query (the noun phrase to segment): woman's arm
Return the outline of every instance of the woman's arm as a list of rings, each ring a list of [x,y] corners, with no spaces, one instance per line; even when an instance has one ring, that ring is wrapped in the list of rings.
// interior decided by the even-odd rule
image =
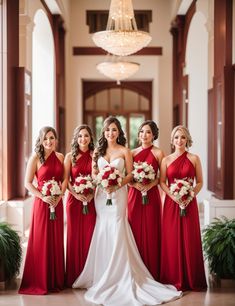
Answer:
[[[166,175],[167,167],[167,157],[164,157],[162,160],[160,170],[160,185],[162,189],[171,199],[179,204],[179,203],[175,197],[170,193],[170,190],[166,183],[167,179]]]
[[[200,191],[201,190],[203,185],[203,181],[202,168],[200,159],[196,154],[195,157],[195,166],[196,174],[195,176],[196,180],[196,184],[193,191],[194,191],[195,195],[197,195]]]
[[[37,170],[38,157],[35,153],[33,156],[31,156],[27,164],[25,178],[24,182],[25,188],[29,191],[35,196],[41,199],[43,199],[43,195],[41,193],[33,184],[34,177]]]
[[[121,185],[121,187],[129,183],[132,179],[133,175],[132,176],[133,166],[133,158],[130,150],[129,149],[125,149],[124,155],[125,157],[126,172],[126,176],[123,179]]]

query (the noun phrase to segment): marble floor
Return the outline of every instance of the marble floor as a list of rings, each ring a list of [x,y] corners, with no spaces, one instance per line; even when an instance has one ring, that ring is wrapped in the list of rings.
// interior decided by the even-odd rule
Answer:
[[[84,300],[84,290],[67,289],[59,293],[55,293],[43,296],[39,296],[19,295],[17,292],[18,283],[14,288],[9,288],[6,290],[0,290],[0,306],[95,306],[96,304],[89,303]],[[216,288],[218,289],[209,290],[209,288],[207,292],[185,292],[182,298],[172,302],[166,303],[167,306],[235,306],[235,288]]]

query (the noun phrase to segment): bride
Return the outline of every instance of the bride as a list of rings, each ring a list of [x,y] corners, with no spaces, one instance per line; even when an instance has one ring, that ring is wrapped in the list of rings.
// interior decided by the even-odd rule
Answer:
[[[155,281],[143,263],[134,240],[126,215],[127,195],[127,189],[126,184],[130,182],[132,176],[131,172],[133,163],[130,151],[125,146],[126,140],[119,121],[114,117],[108,117],[104,122],[102,134],[98,142],[98,147],[94,153],[93,171],[95,176],[103,168],[108,165],[116,168],[127,176],[123,178],[121,186],[117,189],[117,186],[108,187],[104,190],[98,187],[96,191],[95,202],[97,217],[95,228],[88,255],[83,271],[73,284],[73,288],[87,288],[85,295],[85,299],[93,303],[108,306],[128,306],[155,305],[181,297],[181,291],[177,291],[176,288],[170,285],[164,285]],[[107,206],[106,201],[107,193],[111,194],[112,201],[112,205]]]

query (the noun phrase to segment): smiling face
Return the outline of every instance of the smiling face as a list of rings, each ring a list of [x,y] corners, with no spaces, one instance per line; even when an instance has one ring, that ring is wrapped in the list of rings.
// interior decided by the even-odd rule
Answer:
[[[91,137],[87,129],[83,128],[85,129],[81,129],[78,134],[78,137],[77,141],[80,149],[85,150],[87,150],[89,145],[91,141]]]
[[[179,129],[179,130],[176,131],[173,137],[173,144],[175,148],[175,149],[179,149],[181,150],[186,148],[187,142],[187,138],[185,134],[184,132],[183,134],[183,131]]]
[[[49,151],[54,151],[56,147],[56,138],[53,132],[51,131],[49,131],[45,136],[42,142],[42,144],[44,148],[44,150]]]
[[[107,142],[112,143],[116,143],[117,141],[117,139],[119,135],[119,131],[117,125],[115,123],[111,123],[105,130],[104,132],[104,136],[107,141]]]
[[[154,136],[152,132],[152,130],[150,126],[148,125],[144,125],[139,132],[139,139],[142,145],[148,145],[152,144],[152,143]]]

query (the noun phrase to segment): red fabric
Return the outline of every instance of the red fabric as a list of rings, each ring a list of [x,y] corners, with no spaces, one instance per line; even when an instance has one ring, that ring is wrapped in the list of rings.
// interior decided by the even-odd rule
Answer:
[[[161,269],[161,282],[167,284],[172,284],[179,290],[192,290],[199,291],[206,288],[206,284],[200,232],[198,210],[196,198],[190,203],[186,209],[186,217],[180,217],[179,206],[170,197],[166,196],[164,205],[163,216],[162,238]],[[192,163],[187,157],[187,152],[185,152],[173,162],[170,165],[167,169],[168,184],[174,183],[174,179],[191,178],[195,178],[195,169]]]
[[[64,237],[63,232],[63,204],[61,200],[55,209],[56,215],[56,220],[50,220],[49,218],[50,212],[47,204],[40,199],[36,197],[34,201],[30,233],[22,282],[18,293],[24,294],[41,295],[46,294],[50,291],[58,291],[64,288],[64,250],[63,241]],[[63,177],[63,165],[57,157],[54,151],[51,154],[45,162],[39,169],[36,174],[39,186],[43,185],[44,181],[49,180],[53,178],[59,182]]]
[[[161,201],[158,188],[159,187],[155,186],[149,190],[147,194],[149,201],[149,203],[145,205],[142,204],[142,197],[141,192],[136,189],[132,187],[129,189],[128,198],[128,218],[136,243],[141,256],[144,263],[154,278],[157,280],[159,279],[160,267],[160,256],[161,234]],[[159,166],[155,157],[151,151],[152,147],[149,147],[139,152],[134,158],[135,162],[141,161],[145,161],[152,165],[157,174]]]
[[[66,286],[71,287],[76,278],[79,276],[83,269],[85,264],[91,240],[95,224],[96,218],[96,214],[93,199],[88,205],[89,214],[85,215],[82,212],[82,202],[77,200],[70,194],[69,194],[66,207],[67,213],[67,243],[66,266]],[[80,175],[86,175],[91,174],[92,166],[92,159],[89,150],[82,154],[82,155],[77,161],[75,166],[71,167],[71,178],[72,184],[76,177]]]

